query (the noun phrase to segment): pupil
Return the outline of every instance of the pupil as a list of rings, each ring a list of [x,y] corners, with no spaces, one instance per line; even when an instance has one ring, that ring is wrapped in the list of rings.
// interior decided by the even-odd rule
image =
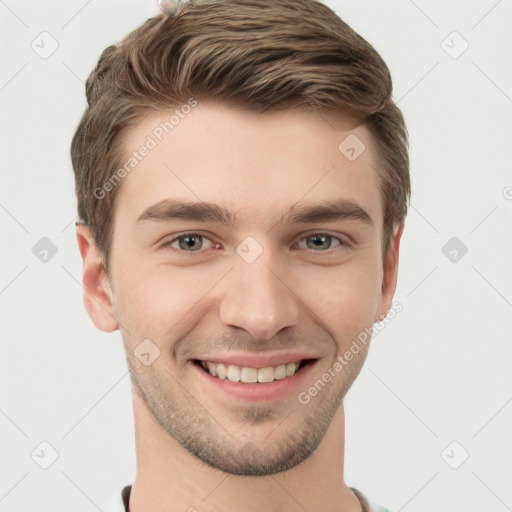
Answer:
[[[186,236],[182,238],[182,240],[184,243],[182,247],[194,249],[194,244],[195,246],[198,237],[190,236]]]
[[[318,248],[325,248],[325,249],[329,248],[330,244],[329,242],[328,244],[328,236],[312,236],[311,238],[313,241],[314,246]]]

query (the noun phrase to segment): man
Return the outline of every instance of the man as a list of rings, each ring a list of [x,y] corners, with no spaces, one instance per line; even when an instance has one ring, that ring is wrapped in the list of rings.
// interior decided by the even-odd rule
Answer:
[[[323,4],[314,0],[190,0],[182,9],[149,19],[120,43],[106,48],[85,86],[89,104],[73,139],[71,151],[81,223],[77,223],[77,237],[83,264],[84,305],[96,327],[105,332],[121,331],[132,382],[137,464],[135,482],[123,490],[124,508],[132,512],[217,511],[356,512],[374,510],[363,493],[344,484],[344,397],[364,363],[369,348],[368,331],[390,311],[397,280],[399,249],[410,192],[407,133],[402,115],[391,99],[392,88],[389,70],[375,50]]]

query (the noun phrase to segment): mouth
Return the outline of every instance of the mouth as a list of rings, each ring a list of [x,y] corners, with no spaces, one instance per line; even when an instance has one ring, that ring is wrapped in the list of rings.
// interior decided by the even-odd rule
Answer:
[[[246,384],[269,384],[278,381],[285,381],[291,379],[299,373],[303,372],[305,368],[313,364],[317,359],[304,359],[280,364],[276,366],[255,367],[251,366],[242,366],[220,362],[197,360],[192,361],[197,366],[204,372],[218,380]]]

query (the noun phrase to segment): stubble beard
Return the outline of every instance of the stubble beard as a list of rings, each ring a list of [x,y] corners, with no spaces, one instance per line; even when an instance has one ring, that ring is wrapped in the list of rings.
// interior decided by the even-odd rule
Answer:
[[[236,437],[229,430],[229,424],[219,412],[216,417],[201,404],[201,398],[192,396],[168,370],[154,363],[148,367],[144,367],[132,357],[126,356],[134,393],[138,394],[163,429],[190,453],[209,466],[231,475],[256,476],[267,476],[291,469],[310,457],[323,439],[336,412],[366,360],[367,349],[359,353],[305,406],[298,401],[286,411],[276,404],[256,404],[230,410],[229,418],[237,418],[238,430],[249,432],[251,427],[267,422],[274,422],[276,426],[267,437],[256,439]]]

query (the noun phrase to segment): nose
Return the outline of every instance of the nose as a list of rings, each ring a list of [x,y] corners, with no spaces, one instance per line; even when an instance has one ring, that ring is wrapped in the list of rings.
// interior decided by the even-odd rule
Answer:
[[[276,264],[276,260],[272,258],[265,251],[255,262],[247,263],[241,257],[236,261],[233,270],[229,272],[227,281],[224,283],[225,291],[220,304],[220,319],[226,326],[244,329],[254,338],[260,340],[266,340],[271,338],[284,328],[296,325],[299,318],[299,299],[290,288],[284,271]]]

